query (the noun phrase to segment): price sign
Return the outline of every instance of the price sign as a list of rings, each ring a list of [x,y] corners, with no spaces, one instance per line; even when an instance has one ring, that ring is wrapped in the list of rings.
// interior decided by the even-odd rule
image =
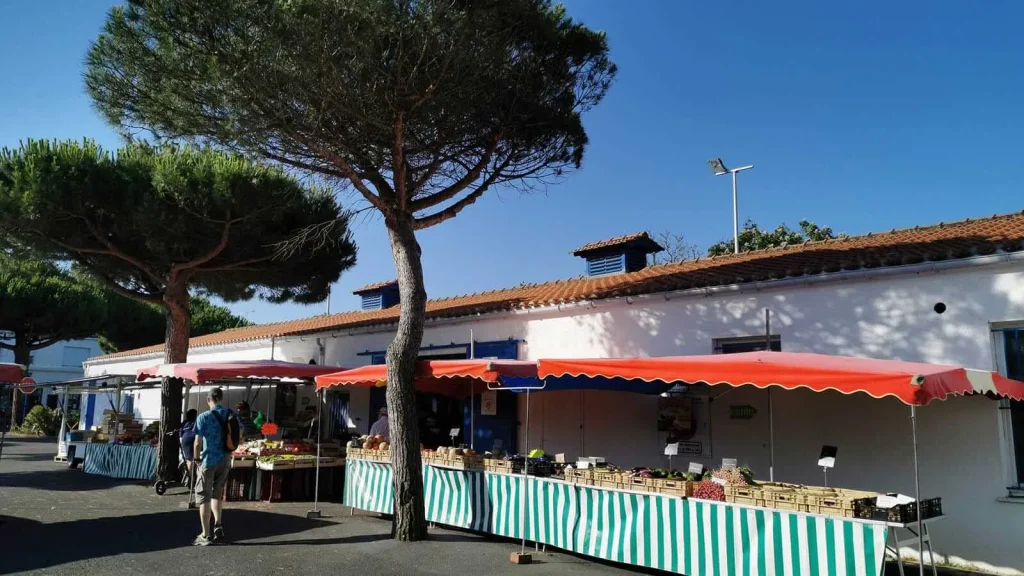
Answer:
[[[450,431],[450,436],[453,438],[459,435],[461,430],[460,428],[452,428]]]
[[[665,445],[664,451],[664,455],[669,456],[675,456],[679,454],[679,443],[670,443]]]
[[[704,467],[702,464],[694,462],[690,462],[688,468],[688,473],[692,474],[701,475],[704,473]]]
[[[825,468],[833,468],[835,464],[838,448],[834,446],[823,445],[821,451],[818,462],[818,466]]]
[[[737,459],[733,458],[722,458],[722,468],[736,468],[738,464]]]
[[[726,486],[727,484],[726,480],[719,478],[712,478],[712,481],[716,484],[720,485],[721,486]]]

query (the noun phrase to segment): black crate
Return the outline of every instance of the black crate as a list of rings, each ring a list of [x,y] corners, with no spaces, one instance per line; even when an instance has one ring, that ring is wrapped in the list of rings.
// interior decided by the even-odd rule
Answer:
[[[897,505],[889,509],[879,508],[875,505],[875,498],[866,498],[854,501],[854,515],[858,518],[895,523],[909,524],[917,521],[917,503],[912,503]],[[921,516],[922,520],[942,515],[941,498],[933,498],[920,500]]]
[[[548,461],[531,459],[529,463],[527,474],[532,476],[547,477],[554,475],[554,467],[553,463]],[[519,459],[517,460],[512,460],[512,474],[523,474],[523,460]]]

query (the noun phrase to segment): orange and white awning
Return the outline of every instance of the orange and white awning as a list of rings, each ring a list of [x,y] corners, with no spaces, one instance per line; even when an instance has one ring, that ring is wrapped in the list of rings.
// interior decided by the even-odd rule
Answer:
[[[807,388],[816,391],[834,390],[846,394],[862,392],[876,398],[892,396],[909,405],[926,405],[932,400],[971,394],[985,394],[1024,400],[1024,383],[1012,380],[993,372],[952,366],[801,353],[773,352],[751,352],[737,354],[615,359],[543,359],[538,363],[538,376],[545,381],[546,389],[607,388],[614,384],[616,389],[653,384],[673,385],[702,383],[734,386],[751,385],[761,388],[775,386],[787,389]]]
[[[164,377],[185,379],[197,384],[233,380],[311,380],[316,376],[338,371],[339,367],[269,360],[252,361],[189,363],[181,363],[165,364],[139,369],[136,376],[139,381]]]
[[[506,360],[434,360],[432,361],[419,361],[416,368],[415,385],[417,390],[441,394],[454,397],[465,397],[471,393],[470,387],[475,383],[496,384],[507,379],[537,379],[537,362]],[[317,388],[337,386],[385,386],[387,382],[387,365],[369,365],[315,377]]]

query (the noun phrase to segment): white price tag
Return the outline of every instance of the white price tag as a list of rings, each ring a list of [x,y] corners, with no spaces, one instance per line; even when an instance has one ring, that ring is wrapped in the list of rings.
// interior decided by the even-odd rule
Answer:
[[[450,431],[450,436],[454,438],[454,437],[458,436],[460,432],[460,428],[452,428]]]
[[[688,468],[688,473],[700,475],[704,473],[704,469],[703,465],[695,462],[690,462]]]
[[[664,451],[664,455],[669,456],[675,456],[679,454],[679,443],[671,443],[665,445]]]
[[[714,483],[724,487],[724,486],[728,485],[727,484],[726,480],[719,478],[711,478]]]
[[[897,498],[893,496],[884,495],[880,495],[876,497],[876,507],[884,509],[889,509],[897,505]]]
[[[733,458],[722,458],[722,468],[736,468],[738,464],[737,459]]]

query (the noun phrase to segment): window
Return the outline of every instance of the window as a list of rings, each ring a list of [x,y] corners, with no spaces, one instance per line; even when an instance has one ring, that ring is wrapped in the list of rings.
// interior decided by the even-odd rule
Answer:
[[[63,351],[62,366],[67,367],[82,368],[83,363],[90,357],[90,349],[87,347],[64,346]]]
[[[727,354],[747,352],[762,351],[766,350],[765,340],[765,336],[752,336],[748,337],[717,338],[713,340],[713,354]],[[770,335],[771,351],[781,351],[781,337],[778,335]]]
[[[1004,423],[1007,428],[1007,434],[1010,445],[1010,461],[1011,475],[1010,480],[1019,488],[1024,486],[1024,402],[1004,399],[1000,405]],[[1024,381],[1024,328],[1008,328],[997,331],[995,340],[998,354],[1001,360],[997,364],[1000,372],[1012,379]]]

